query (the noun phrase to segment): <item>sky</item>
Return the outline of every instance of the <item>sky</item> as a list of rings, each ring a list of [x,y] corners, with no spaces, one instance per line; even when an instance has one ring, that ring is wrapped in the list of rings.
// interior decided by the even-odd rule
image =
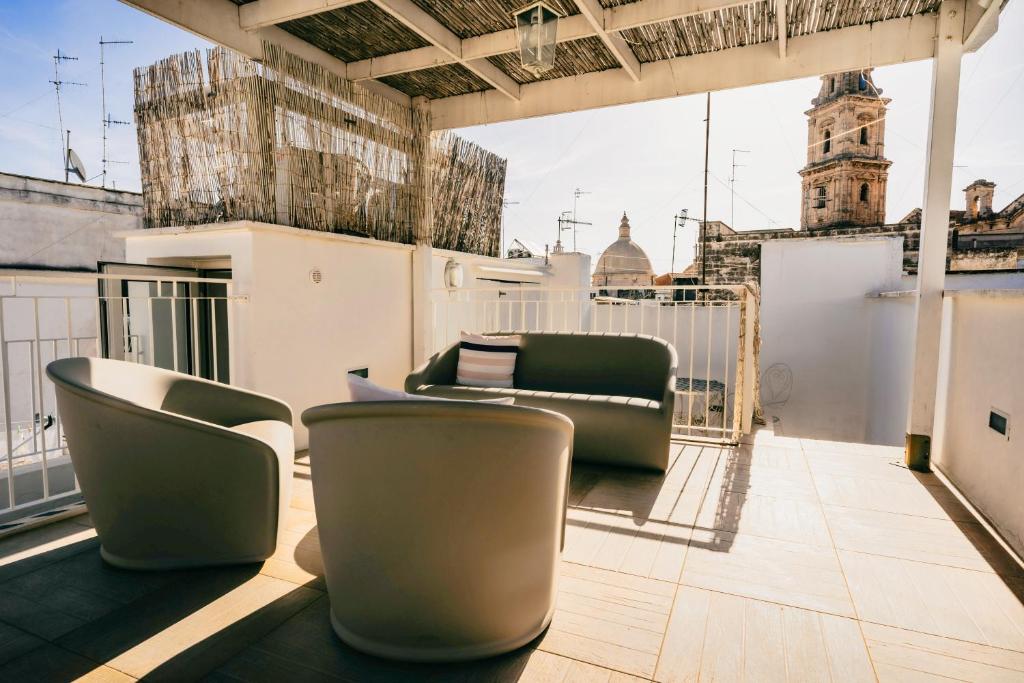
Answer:
[[[509,159],[505,198],[512,202],[505,214],[506,243],[515,236],[540,245],[555,243],[559,213],[573,209],[575,188],[588,192],[578,199],[577,219],[594,224],[577,228],[576,248],[595,257],[615,238],[623,210],[630,216],[633,239],[647,251],[657,272],[667,272],[672,265],[673,216],[685,207],[692,218],[703,215],[704,94],[459,130],[460,134]],[[62,156],[53,81],[55,51],[79,58],[62,64],[60,79],[86,82],[87,86],[66,86],[62,94],[64,123],[90,177],[101,172],[102,114],[98,40],[134,40],[133,44],[108,46],[105,59],[107,111],[117,120],[132,121],[132,68],[154,62],[172,53],[209,47],[203,40],[113,0],[0,0],[0,171],[63,179]],[[821,82],[815,78],[712,93],[707,216],[742,230],[799,226],[800,180],[797,172],[806,162],[807,129],[805,113]],[[952,207],[963,207],[963,187],[978,177],[996,182],[995,208],[1002,208],[1024,191],[1024,0],[1012,0],[1002,13],[999,32],[978,52],[963,58]],[[891,161],[887,197],[887,221],[895,222],[922,203],[931,63],[925,61],[874,70],[874,83],[891,101],[886,121],[886,155]],[[140,184],[134,126],[115,126],[109,129],[109,159],[126,162],[109,166],[108,185],[138,191]],[[678,233],[674,267],[680,271],[693,260],[697,224],[689,221]],[[734,148],[748,151],[736,154],[735,193],[729,193]],[[565,232],[562,242],[572,249],[573,233]]]

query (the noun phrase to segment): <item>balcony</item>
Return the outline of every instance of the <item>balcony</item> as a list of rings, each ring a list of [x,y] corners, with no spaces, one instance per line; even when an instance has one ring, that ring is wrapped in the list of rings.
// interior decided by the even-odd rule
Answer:
[[[131,273],[69,276],[65,281],[15,274],[0,301],[7,434],[5,531],[0,552],[0,679],[65,680],[88,674],[112,678],[277,680],[297,676],[303,679],[624,680],[900,680],[923,675],[978,680],[1024,677],[1024,572],[1010,548],[1021,550],[1012,441],[976,428],[989,401],[1015,408],[1020,367],[1013,361],[1022,300],[1015,292],[948,292],[944,303],[934,460],[943,474],[912,472],[902,465],[902,448],[878,444],[897,422],[910,312],[904,295],[853,296],[843,288],[875,287],[873,280],[829,288],[806,286],[812,272],[799,266],[766,278],[760,300],[747,288],[639,288],[628,296],[551,284],[576,266],[571,255],[542,266],[460,254],[470,277],[462,289],[433,289],[424,304],[422,343],[432,352],[451,342],[460,331],[519,330],[647,333],[670,339],[679,352],[677,415],[670,470],[664,475],[577,463],[573,465],[557,609],[551,626],[537,641],[508,655],[454,667],[401,665],[355,652],[331,631],[304,438],[298,431],[294,496],[278,551],[264,563],[226,568],[160,572],[123,571],[104,564],[68,460],[49,384],[40,371],[49,359],[71,353],[120,357],[286,395],[297,412],[315,403],[343,399],[341,375],[367,358],[374,377],[399,386],[418,336],[413,299],[402,299],[401,269],[414,267],[412,248],[296,231],[229,225],[185,234],[155,230],[128,241],[140,262],[203,245],[233,258],[231,280],[199,278],[159,266],[134,266]],[[846,284],[845,270],[870,273],[867,262],[899,263],[888,240],[836,245],[796,241],[783,259],[829,263],[828,276]],[[322,266],[322,293],[281,301],[288,243],[297,262],[307,249]],[[330,314],[342,302],[369,296],[392,302],[387,315],[362,317],[357,326],[336,326]],[[356,287],[362,272],[328,268],[345,254],[384,272],[381,289],[368,293]],[[778,401],[779,385],[765,359],[780,357],[793,374],[792,398]],[[768,427],[754,426],[756,377],[761,382]],[[515,267],[526,283],[494,285],[490,277]],[[882,386],[849,384],[865,368],[883,375]],[[831,441],[816,414],[847,419]],[[888,392],[897,397],[863,412],[860,400]],[[304,354],[280,358],[301,328]],[[247,251],[266,254],[282,267],[240,258]],[[850,346],[848,329],[863,330],[867,346]],[[450,252],[430,253],[437,276]],[[224,250],[228,237],[257,247]]]
[[[1024,412],[1019,342],[1024,335],[1021,292],[945,291],[944,267],[960,58],[993,35],[1004,3],[969,0],[881,4],[822,23],[828,2],[679,5],[651,0],[570,4],[560,37],[608,58],[572,60],[550,79],[513,74],[515,37],[501,10],[480,24],[472,6],[429,2],[124,0],[217,43],[208,82],[198,61],[194,79],[171,78],[186,94],[149,121],[173,150],[191,134],[213,142],[189,153],[144,154],[149,229],[125,235],[127,270],[52,279],[15,274],[0,292],[3,420],[0,515],[0,680],[659,680],[1016,680],[1024,677],[1024,526],[1020,498],[1021,469],[1012,416]],[[509,654],[459,665],[417,665],[367,657],[341,643],[331,628],[305,427],[296,421],[294,491],[273,557],[258,564],[180,571],[125,571],[106,564],[77,485],[45,367],[49,360],[72,355],[105,356],[189,373],[280,397],[295,410],[349,399],[344,376],[353,371],[396,389],[414,366],[454,340],[460,330],[483,332],[505,329],[648,334],[666,338],[679,353],[674,435],[666,474],[573,463],[554,620],[536,640]],[[454,180],[441,193],[431,132],[921,60],[933,59],[920,265],[914,293],[904,294],[897,240],[789,240],[765,246],[760,287],[591,289],[589,259],[578,253],[514,262],[496,257],[497,213],[466,243],[454,218],[465,217]],[[932,438],[933,473],[908,470],[899,443],[905,433]],[[734,24],[744,33],[680,50],[692,22]],[[678,46],[635,54],[636,35],[665,30]],[[350,145],[373,139],[359,154],[380,166],[357,173]],[[445,281],[448,265],[466,271],[466,285]],[[367,25],[399,36],[385,46]],[[378,491],[381,506],[398,504],[391,491]],[[160,87],[137,99],[137,115]],[[355,205],[339,188],[363,192]]]
[[[898,449],[781,437],[764,428],[734,447],[675,444],[670,471],[663,477],[585,465],[574,466],[557,610],[549,630],[526,648],[501,657],[463,665],[404,665],[362,655],[340,643],[330,628],[306,454],[297,453],[294,494],[283,540],[274,557],[261,565],[179,572],[128,572],[104,565],[87,515],[79,516],[0,541],[0,680],[66,680],[87,675],[100,680],[195,680],[648,680],[901,680],[949,676],[964,680],[1010,680],[1024,675],[1024,573],[938,478],[905,470]]]

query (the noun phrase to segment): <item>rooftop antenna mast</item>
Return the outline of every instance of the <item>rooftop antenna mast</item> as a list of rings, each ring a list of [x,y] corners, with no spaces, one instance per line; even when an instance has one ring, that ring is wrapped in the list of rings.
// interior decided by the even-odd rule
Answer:
[[[104,40],[101,35],[99,42],[100,52],[102,127],[102,187],[106,187],[106,183],[108,171],[108,163],[112,163],[108,158],[108,128],[113,125],[130,125],[130,122],[115,120],[107,110],[105,98],[105,45],[120,45],[133,44],[132,40]]]
[[[69,181],[68,156],[69,142],[65,135],[65,131],[63,123],[61,94],[63,86],[68,85],[86,86],[86,83],[74,81],[65,81],[60,78],[60,66],[63,62],[70,61],[78,61],[78,57],[72,57],[62,53],[59,48],[53,58],[54,62],[54,79],[50,81],[55,87],[59,128],[59,134],[61,135],[62,165],[65,175],[65,182]]]
[[[573,251],[577,252],[576,237],[576,228],[575,226],[580,224],[591,225],[591,223],[582,223],[577,220],[577,208],[578,200],[581,196],[590,194],[592,192],[584,191],[578,187],[574,189],[574,198],[572,218],[573,232]]]
[[[576,253],[576,226],[581,225],[591,226],[592,222],[579,221],[575,219],[575,212],[563,211],[558,219],[558,235],[560,243],[560,237],[563,231],[569,230],[573,230],[573,252]]]
[[[731,211],[730,226],[734,229],[736,229],[735,218],[735,192],[734,187],[736,179],[736,168],[745,166],[742,164],[736,164],[736,157],[737,153],[745,154],[751,152],[747,150],[732,148],[732,170],[730,178]]]
[[[507,199],[503,199],[502,204],[503,210],[501,216],[501,222],[500,227],[501,231],[500,238],[501,253],[499,255],[500,258],[504,258],[506,254],[505,249],[505,209],[511,206],[520,204],[520,202]]]

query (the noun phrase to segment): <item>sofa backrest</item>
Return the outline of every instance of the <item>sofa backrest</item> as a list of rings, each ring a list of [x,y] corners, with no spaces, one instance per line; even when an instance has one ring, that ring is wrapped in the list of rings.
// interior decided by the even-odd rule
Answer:
[[[522,333],[522,341],[514,376],[515,388],[546,391],[623,396],[662,400],[669,382],[676,369],[676,353],[668,342],[652,336],[628,334],[584,333]]]

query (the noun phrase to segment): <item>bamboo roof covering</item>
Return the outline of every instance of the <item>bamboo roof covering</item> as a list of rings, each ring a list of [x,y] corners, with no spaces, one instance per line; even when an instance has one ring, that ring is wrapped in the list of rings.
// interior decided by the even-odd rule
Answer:
[[[345,62],[366,59],[427,46],[429,43],[371,2],[364,2],[282,23],[279,27]]]
[[[774,2],[763,0],[720,10],[623,31],[623,37],[641,62],[645,63],[678,57],[711,52],[746,45],[774,41],[777,36]]]
[[[263,42],[273,43],[393,101],[428,109],[436,131],[547,115],[887,66],[934,58],[945,41],[959,41],[962,52],[975,52],[996,32],[1004,0],[544,0],[559,14],[553,67],[537,75],[522,67],[513,13],[530,0],[174,0],[122,0],[261,62]]]
[[[459,64],[450,64],[384,77],[380,81],[411,96],[445,97],[481,91],[489,89],[490,85]]]
[[[515,52],[506,53],[487,58],[488,60],[520,84],[541,80],[553,79],[618,68],[619,64],[615,58],[597,37],[590,37],[559,44],[553,69],[536,76],[522,67],[519,54]]]
[[[788,25],[789,35],[796,36],[837,29],[848,26],[867,24],[938,11],[940,0],[909,0],[864,2],[860,0],[832,0],[826,3],[819,0],[791,0]]]
[[[648,23],[633,19],[623,30],[611,30],[602,38],[600,26],[580,31],[578,23],[559,39],[554,69],[538,76],[523,69],[517,52],[506,49],[481,56],[515,84],[552,80],[619,68],[623,61],[609,49],[609,40],[622,40],[625,57],[644,64],[779,40],[778,0],[758,0],[740,3],[720,2],[717,9]],[[347,63],[387,56],[409,56],[412,65],[376,76],[377,80],[409,96],[436,99],[493,89],[495,81],[454,56],[434,54],[417,61],[415,51],[433,45],[424,32],[411,29],[407,10],[389,12],[390,0],[368,0],[360,2],[325,2],[325,6],[341,6],[278,23],[278,27]],[[941,0],[787,0],[787,38],[937,11]],[[525,0],[411,0],[407,6],[435,21],[458,40],[489,38],[515,28],[512,12],[522,6]],[[651,0],[598,0],[603,12],[633,10],[642,5],[651,6]],[[582,20],[576,0],[546,0],[563,18]],[[660,14],[673,14],[672,8],[661,2]],[[254,0],[232,0],[242,6]]]
[[[461,38],[468,38],[503,30],[514,28],[512,12],[529,3],[523,0],[412,0],[416,5],[438,20],[441,24]],[[550,7],[564,16],[574,15],[580,13],[573,0],[545,0]]]

